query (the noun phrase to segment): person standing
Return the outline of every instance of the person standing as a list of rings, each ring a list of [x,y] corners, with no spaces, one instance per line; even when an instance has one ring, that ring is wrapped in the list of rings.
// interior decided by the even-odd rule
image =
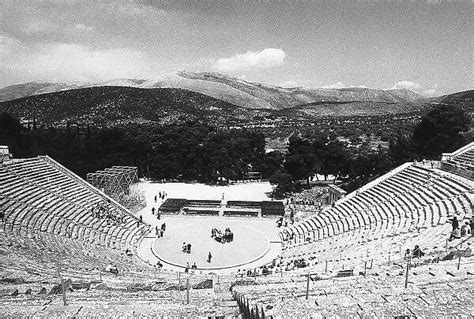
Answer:
[[[185,273],[188,273],[190,268],[189,262],[187,262],[187,264],[185,268]]]
[[[424,256],[426,254],[420,249],[419,245],[415,245],[415,246],[412,252],[414,258],[420,258]]]
[[[208,254],[207,262],[210,263],[211,263],[212,257],[212,255],[210,251]]]
[[[468,222],[465,222],[465,224],[461,226],[461,236],[464,237],[469,235],[470,233],[471,235],[471,229]]]
[[[451,219],[452,227],[452,231],[453,231],[459,227],[459,222],[456,216],[455,216]]]

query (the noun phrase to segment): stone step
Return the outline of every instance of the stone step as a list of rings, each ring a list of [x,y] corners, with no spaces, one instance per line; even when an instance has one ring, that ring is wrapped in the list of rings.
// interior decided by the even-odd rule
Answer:
[[[222,300],[220,303],[221,306],[226,307],[238,307],[238,304],[236,300]]]

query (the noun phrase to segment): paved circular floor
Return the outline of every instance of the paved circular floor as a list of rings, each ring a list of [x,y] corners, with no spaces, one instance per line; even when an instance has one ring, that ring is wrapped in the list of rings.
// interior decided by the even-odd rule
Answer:
[[[188,261],[191,266],[195,261],[198,269],[220,269],[244,265],[263,257],[267,252],[269,248],[269,241],[265,234],[256,228],[259,225],[246,225],[245,220],[229,217],[203,218],[195,217],[191,219],[169,218],[165,220],[167,227],[163,238],[157,239],[153,245],[153,252],[160,259],[167,263],[177,266],[185,266]],[[211,238],[211,230],[213,227],[224,231],[228,226],[234,234],[234,242],[222,244]],[[183,241],[192,245],[192,249],[190,254],[182,252]],[[206,262],[209,251],[212,255],[212,259],[211,263]]]

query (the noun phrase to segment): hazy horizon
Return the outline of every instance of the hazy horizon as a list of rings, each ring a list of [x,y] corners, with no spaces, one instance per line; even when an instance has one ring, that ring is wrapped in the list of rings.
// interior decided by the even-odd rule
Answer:
[[[202,72],[217,72],[254,82],[287,87],[300,86],[310,88],[368,87],[378,89],[406,88],[426,96],[435,96],[467,90],[474,88],[472,25],[472,1],[438,1],[434,0],[404,1],[341,0],[275,1],[192,1],[138,1],[129,0],[100,2],[67,0],[22,1],[0,0],[0,87],[33,81],[46,82],[101,82],[118,78],[151,79],[178,71]]]

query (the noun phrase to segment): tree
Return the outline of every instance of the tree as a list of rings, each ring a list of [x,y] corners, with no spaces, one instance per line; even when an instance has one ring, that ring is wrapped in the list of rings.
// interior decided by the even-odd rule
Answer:
[[[413,140],[420,154],[429,158],[437,158],[444,152],[451,152],[465,144],[465,136],[461,133],[469,131],[471,119],[465,111],[458,107],[450,105],[440,105],[432,110],[424,116],[419,124],[415,129],[413,136]]]
[[[19,121],[7,113],[2,113],[0,116],[0,145],[5,145],[9,146],[11,152],[14,154],[21,150],[22,137],[21,135],[22,131],[22,127]]]
[[[389,140],[389,156],[395,165],[400,165],[406,162],[412,161],[418,158],[417,152],[411,136],[404,135],[403,133],[399,131],[396,136]]]
[[[275,185],[277,185],[276,189],[274,193],[279,197],[282,197],[285,193],[290,192],[294,189],[294,186],[292,180],[293,178],[291,174],[278,170],[271,176],[269,180],[270,184]]]
[[[268,178],[277,171],[281,169],[283,164],[284,158],[284,154],[283,154],[279,151],[274,151],[267,153],[264,155],[262,163],[257,167],[257,170],[261,170],[263,178]]]
[[[321,172],[322,172],[326,179],[328,174],[334,175],[335,179],[339,176],[344,176],[349,174],[350,168],[350,155],[347,148],[344,143],[334,140],[327,144],[324,150],[323,163]]]
[[[309,186],[309,178],[320,170],[320,161],[316,152],[315,151],[314,142],[308,138],[301,138],[293,135],[290,140],[287,157],[284,166],[288,173],[291,174],[294,180],[306,179]]]

